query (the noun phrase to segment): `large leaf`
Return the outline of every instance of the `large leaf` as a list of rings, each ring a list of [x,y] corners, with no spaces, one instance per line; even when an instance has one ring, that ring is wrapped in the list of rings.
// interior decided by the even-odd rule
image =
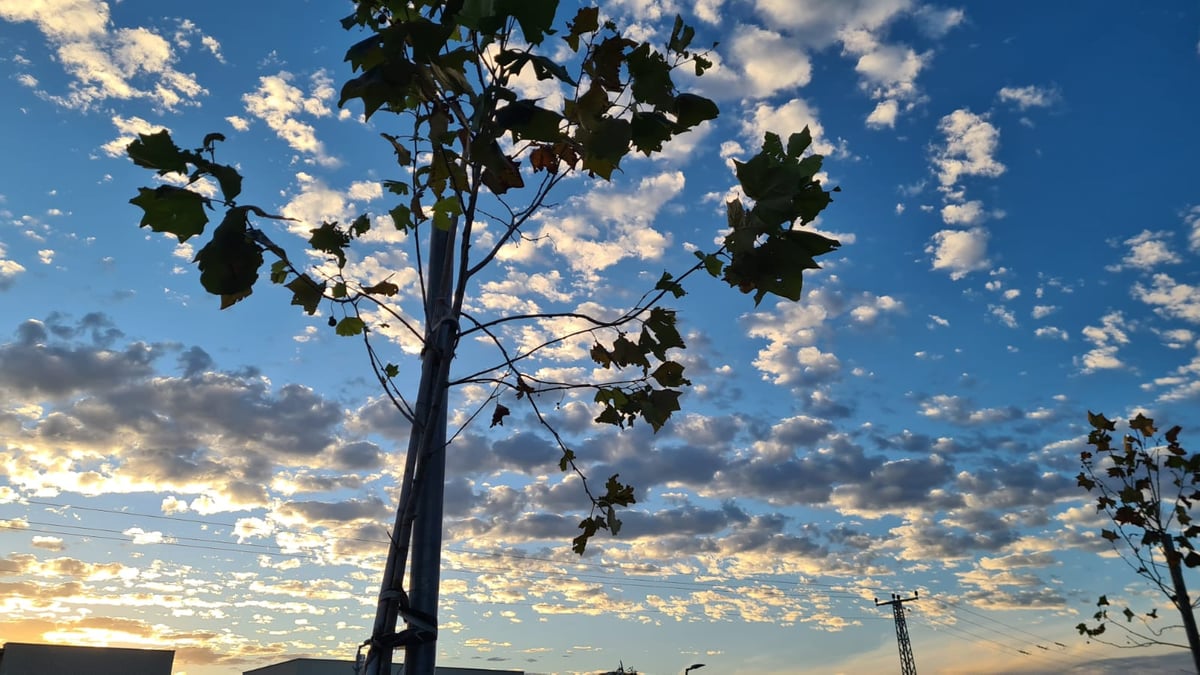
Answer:
[[[163,232],[175,235],[180,243],[184,242],[191,237],[202,233],[208,221],[208,216],[205,210],[206,199],[201,195],[186,189],[168,185],[164,185],[153,189],[139,188],[139,195],[129,202],[144,209],[139,225],[157,232]]]
[[[261,250],[248,236],[248,222],[245,208],[230,208],[220,225],[214,230],[212,239],[196,254],[195,259],[201,271],[201,283],[208,292],[222,297],[222,310],[250,295],[263,261]]]
[[[127,146],[127,155],[139,166],[155,170],[160,175],[171,173],[188,174],[187,165],[193,153],[183,151],[174,143],[166,129],[150,134],[141,134]]]

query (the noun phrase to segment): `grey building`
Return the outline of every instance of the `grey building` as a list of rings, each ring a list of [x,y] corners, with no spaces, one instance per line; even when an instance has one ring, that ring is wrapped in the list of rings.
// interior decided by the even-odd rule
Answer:
[[[353,661],[328,659],[297,658],[287,661],[243,672],[243,675],[355,675],[354,665]],[[436,666],[436,675],[525,675],[523,670],[501,670]],[[403,664],[392,664],[392,675],[403,675],[404,671]]]
[[[174,656],[174,650],[162,650],[72,646],[9,642],[0,647],[0,675],[44,675],[50,673],[86,673],[90,675],[128,675],[133,672],[142,675],[171,675]]]

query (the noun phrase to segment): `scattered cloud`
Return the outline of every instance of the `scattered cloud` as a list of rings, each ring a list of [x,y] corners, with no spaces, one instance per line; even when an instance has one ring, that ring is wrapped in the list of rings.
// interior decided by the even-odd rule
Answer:
[[[1015,104],[1021,111],[1037,107],[1048,107],[1059,101],[1061,96],[1058,90],[1052,87],[1041,87],[1034,85],[1020,87],[1005,87],[999,90],[997,95],[1000,101]]]
[[[1129,343],[1129,338],[1126,332],[1124,315],[1120,312],[1111,312],[1101,317],[1101,326],[1086,326],[1082,331],[1084,338],[1093,345],[1093,349],[1075,360],[1085,374],[1103,370],[1117,369],[1126,366],[1118,356],[1118,351],[1121,346]]]
[[[323,143],[317,139],[315,128],[299,118],[304,115],[315,117],[326,117],[332,115],[330,105],[335,95],[331,78],[323,71],[315,72],[310,79],[310,90],[307,95],[298,87],[292,84],[295,75],[287,71],[281,71],[274,75],[260,77],[258,89],[242,96],[246,111],[253,117],[261,120],[292,148],[302,154],[311,156],[311,160],[324,166],[335,166],[339,163],[337,159],[327,154]],[[240,127],[241,118],[229,119],[236,129]]]
[[[990,264],[987,254],[987,245],[990,234],[985,229],[976,227],[969,230],[942,230],[934,234],[925,250],[933,256],[932,269],[947,271],[954,280],[961,279],[971,272],[986,269]]]
[[[42,2],[25,2],[21,0],[0,0],[0,18],[8,21],[34,23],[54,49],[56,58],[71,79],[66,93],[41,92],[48,100],[65,107],[91,111],[110,99],[146,99],[162,110],[174,110],[183,105],[196,104],[198,98],[208,92],[192,76],[176,69],[178,57],[170,42],[153,30],[142,27],[112,29],[109,5],[101,0],[50,0]]]
[[[1171,236],[1169,232],[1155,232],[1148,230],[1144,230],[1139,234],[1124,240],[1124,253],[1122,261],[1117,264],[1106,266],[1106,270],[1116,272],[1129,268],[1147,271],[1160,269],[1164,266],[1181,262],[1181,258],[1171,247],[1168,240]]]
[[[987,120],[986,115],[978,115],[965,108],[954,111],[940,120],[938,127],[946,139],[944,145],[934,148],[933,161],[941,187],[949,189],[958,184],[962,178],[971,176],[996,177],[1004,173],[1006,167],[994,158],[999,146],[999,130]]]

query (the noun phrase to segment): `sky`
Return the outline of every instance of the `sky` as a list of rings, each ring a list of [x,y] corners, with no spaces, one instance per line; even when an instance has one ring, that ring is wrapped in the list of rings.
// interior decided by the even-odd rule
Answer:
[[[711,72],[685,84],[717,101],[723,113],[652,159],[629,158],[610,182],[570,179],[475,288],[468,306],[482,315],[579,309],[601,313],[622,307],[722,237],[724,200],[735,193],[732,161],[755,153],[764,131],[812,130],[827,184],[842,188],[816,225],[843,243],[808,280],[801,302],[753,301],[712,279],[695,279],[677,308],[688,348],[681,357],[694,384],[668,427],[596,428],[588,400],[569,395],[545,403],[590,477],[618,474],[638,488],[619,537],[598,536],[581,559],[569,547],[588,502],[525,405],[513,400],[503,428],[467,422],[487,393],[471,386],[455,392],[448,474],[439,664],[568,674],[632,667],[650,675],[677,673],[694,662],[731,675],[887,672],[899,669],[891,611],[873,599],[920,593],[904,607],[918,669],[937,673],[1186,672],[1182,649],[1123,650],[1085,642],[1074,629],[1102,594],[1140,610],[1170,611],[1098,538],[1102,522],[1075,481],[1089,409],[1123,420],[1139,412],[1182,427],[1192,448],[1200,383],[1200,125],[1200,8],[1194,2],[928,3],[911,0],[606,0],[601,10],[635,37],[664,41],[677,11],[697,27],[697,44],[717,43]],[[361,38],[338,25],[350,3],[0,0],[0,352],[0,640],[175,648],[177,675],[228,675],[298,656],[349,659],[368,634],[407,429],[373,383],[363,347],[289,305],[285,290],[266,286],[227,311],[201,289],[191,247],[138,227],[140,212],[127,201],[155,178],[123,156],[134,135],[166,128],[186,147],[220,131],[218,160],[237,164],[246,178],[246,201],[310,224],[386,214],[394,205],[379,186],[398,172],[382,139],[396,119],[337,106],[345,49]],[[393,232],[351,254],[351,270],[390,271],[412,300],[411,243]],[[544,374],[591,373],[586,341],[568,342],[538,363]],[[408,377],[417,370],[411,343],[385,331],[380,346]],[[495,361],[485,344],[463,343],[457,374]],[[522,345],[562,326],[534,321],[506,336]],[[551,100],[562,93],[525,76],[526,93]],[[564,0],[557,24],[575,14]]]

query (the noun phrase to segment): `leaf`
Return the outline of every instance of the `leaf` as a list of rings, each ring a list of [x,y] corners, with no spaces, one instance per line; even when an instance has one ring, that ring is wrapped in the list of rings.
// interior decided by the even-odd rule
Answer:
[[[1115,423],[1109,420],[1102,414],[1097,413],[1095,414],[1088,410],[1088,421],[1095,429],[1100,430],[1111,431],[1115,430]]]
[[[1106,529],[1101,529],[1101,536],[1105,539],[1111,542],[1115,542],[1119,539],[1119,535],[1115,531]],[[1106,602],[1103,604],[1107,604]]]
[[[347,316],[340,320],[336,327],[336,333],[341,336],[354,336],[363,333],[365,329],[365,324],[360,318],[352,316]]]
[[[665,143],[671,139],[675,133],[674,124],[661,113],[655,112],[639,112],[632,113],[631,126],[631,140],[634,147],[645,155],[649,156],[662,150]]]
[[[664,271],[662,276],[655,286],[655,290],[664,290],[669,292],[676,298],[680,298],[686,295],[686,292],[682,285],[677,282],[670,273]]]
[[[667,362],[660,365],[651,375],[661,386],[668,387],[678,387],[689,383],[683,376],[684,368],[681,364],[674,362]]]
[[[565,472],[570,464],[575,460],[576,454],[571,450],[563,447],[563,453],[559,462],[560,470]]]
[[[520,26],[525,41],[532,45],[539,45],[547,34],[553,34],[552,27],[559,0],[497,0],[497,7],[514,18]]]
[[[127,146],[126,152],[136,165],[146,168],[153,169],[160,175],[171,173],[188,174],[187,164],[194,154],[180,149],[171,138],[170,134],[166,129],[150,134],[141,134]]]
[[[326,286],[324,282],[318,284],[306,274],[298,276],[285,286],[294,293],[290,304],[301,306],[307,314],[311,315],[315,314],[323,297]]]
[[[515,140],[525,140],[553,142],[561,138],[560,126],[563,119],[561,114],[539,107],[535,101],[526,99],[511,103],[497,110],[495,114],[496,124],[502,128],[511,131]]]
[[[313,249],[333,255],[337,258],[339,268],[345,267],[346,261],[345,248],[350,242],[350,236],[335,223],[324,222],[320,227],[310,230],[309,244]]]
[[[167,185],[163,185],[154,189],[139,188],[139,195],[129,202],[143,209],[143,215],[139,227],[149,227],[152,231],[169,233],[175,235],[181,244],[191,237],[202,233],[209,219],[205,211],[206,199],[199,194],[186,189]]]
[[[599,30],[599,7],[586,7],[578,10],[574,19],[568,23],[568,34],[563,38],[571,47],[573,51],[579,51],[580,39],[583,35],[594,33]]]
[[[656,108],[670,108],[675,102],[673,94],[675,88],[670,75],[671,67],[661,53],[651,50],[648,43],[643,43],[626,56],[627,67],[632,81],[630,91],[635,102],[654,106]]]
[[[226,202],[232,203],[241,192],[243,178],[237,170],[229,166],[214,163],[204,162],[201,168],[205,172],[215,176]]]
[[[248,236],[248,222],[245,208],[238,207],[229,209],[221,224],[214,230],[212,239],[196,254],[195,259],[201,272],[201,283],[208,292],[221,297],[221,309],[225,309],[250,295],[263,261],[261,250]]]
[[[383,281],[374,285],[362,287],[362,292],[367,294],[376,295],[383,295],[389,297],[397,295],[399,291],[399,287],[395,284],[387,281]]]
[[[597,124],[596,128],[584,134],[581,139],[584,151],[583,168],[607,180],[611,179],[612,171],[619,167],[620,160],[628,153],[632,132],[631,123],[625,119],[615,118],[604,118]]]
[[[692,128],[705,121],[716,119],[719,115],[719,110],[715,102],[702,96],[688,93],[683,93],[675,96],[673,112],[676,118],[676,134]]]
[[[685,24],[681,16],[677,14],[668,43],[668,50],[674,53],[686,56],[686,51],[694,37],[695,33],[694,28]]]
[[[492,416],[490,427],[491,428],[498,426],[503,426],[503,421],[505,417],[509,415],[511,411],[507,407],[502,404],[497,403]]]

